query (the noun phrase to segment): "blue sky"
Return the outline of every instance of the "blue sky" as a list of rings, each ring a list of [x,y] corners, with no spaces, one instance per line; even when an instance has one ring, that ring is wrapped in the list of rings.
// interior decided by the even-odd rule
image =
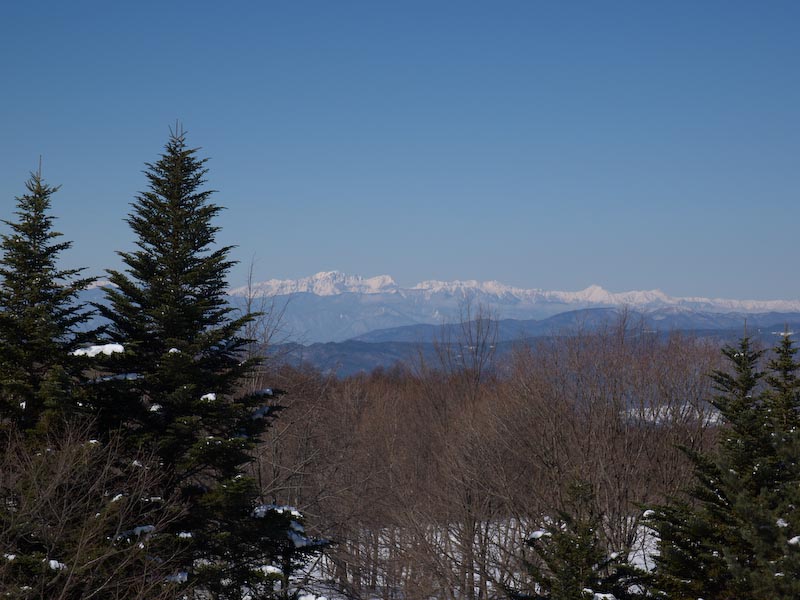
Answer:
[[[404,285],[427,279],[495,279],[518,286],[574,290],[596,283],[614,291],[660,288],[669,294],[749,298],[800,298],[797,264],[800,175],[800,2],[647,2],[429,1],[417,2],[5,2],[0,9],[0,213],[7,219],[29,173],[43,154],[45,179],[63,187],[53,200],[59,228],[74,244],[64,263],[89,267],[93,275],[121,265],[114,251],[131,249],[133,237],[123,220],[134,197],[144,186],[143,163],[157,159],[172,124],[179,118],[209,161],[209,183],[224,211],[219,242],[238,245],[231,284],[241,284],[252,256],[257,279],[300,277],[331,268],[369,276],[388,272]]]

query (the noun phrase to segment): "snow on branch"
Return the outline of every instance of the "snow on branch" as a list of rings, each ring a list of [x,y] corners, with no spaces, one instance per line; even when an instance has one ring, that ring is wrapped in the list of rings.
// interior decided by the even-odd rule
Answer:
[[[124,348],[121,344],[115,343],[108,343],[110,344],[98,345],[94,345],[74,350],[70,355],[77,356],[83,356],[94,357],[100,354],[108,356],[115,353],[124,353]]]

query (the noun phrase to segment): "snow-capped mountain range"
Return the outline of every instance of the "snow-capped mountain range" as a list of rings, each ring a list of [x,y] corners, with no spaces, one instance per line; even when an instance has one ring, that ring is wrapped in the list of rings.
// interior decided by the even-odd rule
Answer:
[[[625,306],[640,312],[662,311],[717,313],[800,313],[800,300],[740,300],[693,297],[672,297],[659,290],[619,292],[609,292],[596,284],[576,292],[517,288],[494,281],[424,281],[411,287],[401,287],[388,275],[366,278],[335,271],[329,271],[296,280],[271,280],[256,284],[249,290],[256,295],[273,297],[284,310],[283,325],[290,338],[306,342],[343,341],[374,330],[420,324],[438,324],[460,320],[468,302],[473,312],[479,306],[487,309],[498,319],[538,319],[577,309]],[[230,290],[231,296],[240,297],[247,293],[247,287]]]
[[[383,293],[393,293],[399,291],[399,287],[391,276],[384,275],[368,278],[346,274],[338,271],[325,271],[305,278],[284,280],[274,279],[255,284],[252,291],[259,295],[276,296],[287,295],[299,293],[310,293],[320,296],[329,296],[347,293],[372,294]],[[247,291],[246,286],[230,290],[231,295],[244,295]]]

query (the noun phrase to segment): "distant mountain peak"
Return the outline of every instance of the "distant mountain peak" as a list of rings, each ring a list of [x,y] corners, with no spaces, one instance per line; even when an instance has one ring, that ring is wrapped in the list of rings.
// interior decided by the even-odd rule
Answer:
[[[367,294],[390,293],[399,289],[393,278],[387,275],[381,275],[369,278],[356,275],[349,275],[337,270],[319,272],[309,277],[285,280],[273,279],[253,285],[251,291],[258,295],[274,296],[301,293],[309,293],[319,296],[332,296],[347,293]],[[248,290],[244,286],[230,290],[231,295],[244,295]]]
[[[84,288],[87,290],[92,290],[98,288],[119,287],[107,279],[97,279]]]
[[[587,302],[596,303],[609,303],[611,299],[612,294],[599,285],[593,284],[583,290],[576,292],[576,296],[586,300]]]

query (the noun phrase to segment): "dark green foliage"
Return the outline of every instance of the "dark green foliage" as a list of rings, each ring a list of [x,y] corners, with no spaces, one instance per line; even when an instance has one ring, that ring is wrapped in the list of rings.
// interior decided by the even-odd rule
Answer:
[[[69,352],[92,337],[92,332],[80,332],[80,327],[89,320],[91,313],[76,304],[76,295],[94,280],[80,277],[81,269],[60,269],[57,264],[60,254],[71,246],[71,242],[57,241],[62,235],[53,230],[54,217],[50,215],[51,196],[59,189],[44,183],[40,174],[33,174],[26,183],[27,193],[17,199],[16,221],[4,221],[10,228],[10,233],[3,235],[0,244],[0,277],[2,281],[0,288],[0,418],[13,421],[24,429],[34,428],[46,412],[63,412],[75,403],[82,365]]]
[[[125,272],[111,271],[107,306],[97,308],[109,321],[108,340],[123,344],[125,351],[104,361],[106,376],[95,383],[92,408],[99,417],[102,429],[124,427],[134,442],[155,450],[175,487],[190,506],[188,513],[171,527],[175,533],[192,533],[183,539],[192,559],[186,565],[190,580],[215,598],[237,598],[260,577],[255,569],[279,560],[273,545],[291,537],[289,523],[275,515],[253,518],[257,495],[254,480],[245,473],[257,438],[268,426],[273,393],[239,394],[239,386],[258,361],[243,358],[249,341],[238,335],[253,316],[234,318],[226,297],[229,247],[213,248],[218,228],[211,223],[222,209],[210,202],[211,190],[204,190],[205,161],[186,145],[183,131],[173,133],[157,163],[147,165],[148,190],[138,195],[128,222],[136,235],[136,251],[120,253],[127,268]]]
[[[648,521],[660,538],[660,553],[653,579],[656,588],[666,593],[668,598],[718,600],[737,598],[773,600],[800,597],[800,546],[788,541],[800,533],[800,465],[800,440],[797,426],[799,405],[795,351],[788,334],[778,346],[765,374],[759,371],[760,352],[752,349],[748,338],[744,338],[736,348],[726,347],[723,351],[731,366],[730,372],[715,372],[712,376],[719,394],[713,401],[724,423],[718,450],[712,455],[689,453],[694,465],[697,484],[689,495],[689,501],[679,501],[657,508]]]
[[[139,195],[127,220],[136,235],[136,251],[119,253],[127,266],[126,272],[110,271],[110,280],[117,288],[107,288],[108,306],[97,306],[111,324],[107,332],[112,341],[124,343],[126,355],[114,359],[113,370],[119,375],[141,376],[125,386],[113,386],[126,392],[122,402],[110,404],[102,418],[107,424],[141,428],[143,434],[156,442],[165,461],[178,468],[191,450],[200,456],[203,452],[197,441],[208,435],[225,435],[235,426],[245,426],[249,406],[227,402],[206,402],[199,398],[210,392],[226,398],[235,392],[238,381],[252,368],[252,362],[242,362],[240,356],[247,341],[236,335],[252,317],[230,318],[232,311],[226,300],[226,274],[232,263],[228,258],[229,247],[213,249],[217,227],[210,222],[223,209],[209,202],[212,191],[202,190],[205,160],[196,157],[196,150],[186,147],[184,133],[173,134],[159,162],[147,165],[148,190]],[[157,403],[163,408],[159,411],[150,409]],[[227,475],[235,474],[235,469],[227,469]]]
[[[522,591],[514,590],[509,594],[514,599],[535,598],[554,600],[592,600],[596,594],[611,594],[618,600],[635,597],[628,591],[638,583],[625,566],[627,551],[614,552],[607,547],[603,533],[601,516],[593,510],[592,491],[587,484],[576,484],[571,487],[569,495],[570,505],[566,510],[558,511],[556,518],[549,520],[545,528],[535,533],[527,542],[534,555],[525,562],[532,583],[529,589]]]
[[[252,482],[239,480],[239,489],[231,493],[225,489],[225,495],[229,498],[224,504],[223,518],[220,529],[212,535],[205,535],[199,549],[199,556],[206,564],[196,573],[204,583],[203,588],[221,598],[239,598],[238,582],[246,582],[253,598],[280,598],[285,599],[293,597],[290,579],[308,560],[328,545],[327,541],[306,537],[302,514],[292,507],[269,504],[259,505],[243,514],[240,509],[252,495]],[[218,560],[221,554],[230,559],[225,561]],[[216,510],[218,505],[214,502],[210,505]],[[207,508],[201,504],[200,510]]]

